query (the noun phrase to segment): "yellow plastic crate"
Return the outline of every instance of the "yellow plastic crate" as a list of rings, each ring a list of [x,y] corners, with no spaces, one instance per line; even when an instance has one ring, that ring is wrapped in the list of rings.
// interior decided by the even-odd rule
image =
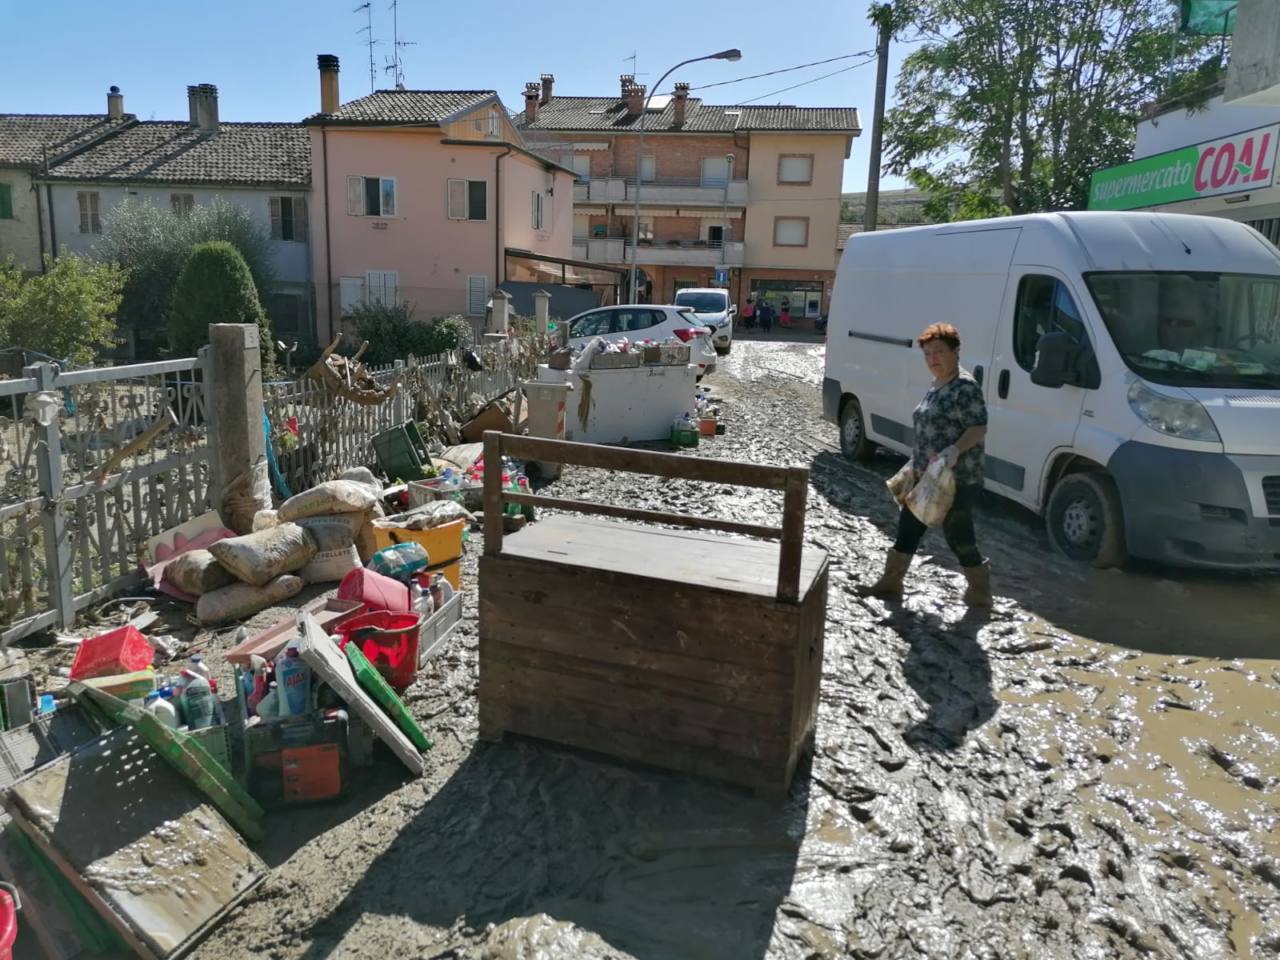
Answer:
[[[435,528],[424,530],[413,530],[382,526],[376,523],[373,528],[375,543],[378,550],[398,543],[415,542],[423,546],[427,553],[429,566],[435,568],[461,557],[463,550],[462,535],[468,523],[464,518]],[[442,570],[451,581],[447,571]]]

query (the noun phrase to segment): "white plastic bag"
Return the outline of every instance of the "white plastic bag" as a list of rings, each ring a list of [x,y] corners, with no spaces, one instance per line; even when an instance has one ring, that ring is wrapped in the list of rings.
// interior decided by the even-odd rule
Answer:
[[[886,482],[886,486],[894,500],[900,505],[905,505],[906,499],[915,482],[915,473],[913,463],[909,461]]]
[[[955,474],[946,464],[945,459],[939,458],[932,462],[916,484],[907,495],[905,505],[920,522],[931,528],[941,526],[951,509],[955,494]]]

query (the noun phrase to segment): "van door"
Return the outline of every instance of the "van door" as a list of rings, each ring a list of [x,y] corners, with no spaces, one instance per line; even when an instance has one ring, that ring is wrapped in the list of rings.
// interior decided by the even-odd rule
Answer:
[[[1037,266],[1016,266],[1011,269],[1004,309],[986,385],[989,425],[985,445],[987,486],[1039,511],[1042,478],[1053,453],[1072,446],[1087,392],[1072,384],[1057,388],[1038,387],[1030,378],[1040,337],[1054,330],[1067,333],[1083,345],[1089,344],[1089,333],[1077,296],[1064,276],[1049,268]]]

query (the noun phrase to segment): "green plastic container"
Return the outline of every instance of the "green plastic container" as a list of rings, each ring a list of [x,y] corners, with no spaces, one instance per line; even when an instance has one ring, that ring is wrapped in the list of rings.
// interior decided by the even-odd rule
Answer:
[[[673,425],[670,438],[673,446],[680,447],[696,448],[699,444],[699,433],[697,429],[689,429],[683,428],[677,425]]]

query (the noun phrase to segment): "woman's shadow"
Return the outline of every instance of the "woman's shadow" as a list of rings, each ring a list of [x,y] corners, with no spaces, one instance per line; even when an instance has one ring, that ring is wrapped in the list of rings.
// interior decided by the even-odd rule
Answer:
[[[968,733],[989,721],[999,707],[993,692],[993,680],[989,659],[978,638],[981,627],[988,622],[989,616],[985,610],[970,608],[960,620],[946,621],[935,613],[901,608],[893,623],[910,648],[903,665],[903,676],[927,706],[927,714],[903,735],[906,742],[918,751],[952,751],[962,746]],[[900,623],[909,618],[914,624]]]

